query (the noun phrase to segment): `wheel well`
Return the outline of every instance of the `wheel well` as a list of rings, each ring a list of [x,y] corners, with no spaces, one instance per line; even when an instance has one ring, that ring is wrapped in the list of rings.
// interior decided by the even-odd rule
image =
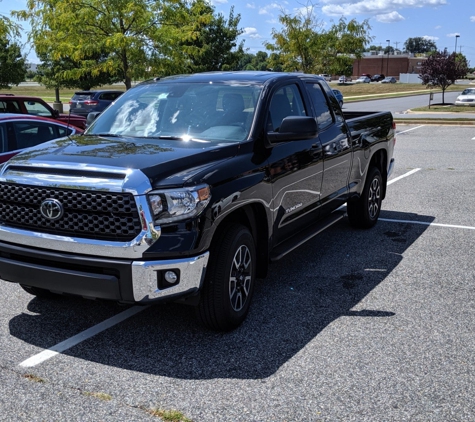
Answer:
[[[387,152],[382,149],[375,153],[371,159],[370,163],[368,168],[375,166],[374,167],[378,168],[382,176],[383,182],[383,186],[382,199],[384,199],[386,194],[387,178]]]
[[[267,273],[269,257],[269,251],[268,238],[269,238],[266,212],[263,206],[259,204],[251,204],[240,208],[227,215],[220,223],[213,237],[214,239],[218,237],[223,230],[224,232],[231,223],[238,223],[247,227],[250,231],[256,243],[257,261],[256,274],[258,278],[262,278],[266,277]]]

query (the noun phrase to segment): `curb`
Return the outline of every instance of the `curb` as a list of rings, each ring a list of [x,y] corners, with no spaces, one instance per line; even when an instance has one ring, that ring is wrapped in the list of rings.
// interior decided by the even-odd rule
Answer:
[[[394,117],[394,121],[398,124],[425,124],[442,125],[475,126],[475,121],[461,121],[450,119],[407,119]]]

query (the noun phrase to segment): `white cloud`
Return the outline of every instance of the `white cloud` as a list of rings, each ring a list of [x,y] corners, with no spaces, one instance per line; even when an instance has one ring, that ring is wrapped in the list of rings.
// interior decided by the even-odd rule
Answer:
[[[261,37],[258,33],[257,29],[252,27],[245,27],[242,36],[246,36],[250,38],[261,38]]]
[[[433,36],[432,36],[425,35],[421,37],[427,40],[435,42],[436,41],[440,38],[439,37]]]
[[[451,33],[447,34],[447,37],[450,37],[454,38],[452,37],[460,36],[460,33]]]
[[[322,7],[322,12],[331,16],[341,16],[365,14],[370,15],[387,15],[399,10],[410,8],[435,7],[447,5],[447,0],[352,0],[320,0],[326,5]]]
[[[256,7],[255,3],[247,3],[246,6],[246,8],[255,9]]]
[[[475,22],[475,16],[471,16],[470,19],[470,21]]]
[[[397,12],[395,11],[388,13],[384,14],[380,14],[376,15],[376,20],[382,23],[388,23],[397,22],[405,20],[405,18]]]
[[[216,5],[227,4],[228,2],[228,0],[211,0],[211,4]]]
[[[262,15],[263,14],[272,14],[272,11],[277,10],[282,10],[282,4],[272,3],[270,4],[260,8],[258,13]]]

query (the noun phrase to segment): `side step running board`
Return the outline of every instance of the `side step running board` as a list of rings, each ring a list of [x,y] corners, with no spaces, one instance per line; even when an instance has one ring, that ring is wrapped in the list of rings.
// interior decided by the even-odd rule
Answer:
[[[270,261],[277,261],[326,229],[339,221],[347,215],[346,210],[336,210],[326,218],[313,225],[289,239],[278,246],[274,249],[270,257]]]

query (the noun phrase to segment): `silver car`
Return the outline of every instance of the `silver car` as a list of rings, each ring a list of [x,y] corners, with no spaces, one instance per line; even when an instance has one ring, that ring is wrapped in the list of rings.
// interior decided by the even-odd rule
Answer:
[[[467,88],[456,98],[455,105],[462,106],[475,106],[475,88]]]

